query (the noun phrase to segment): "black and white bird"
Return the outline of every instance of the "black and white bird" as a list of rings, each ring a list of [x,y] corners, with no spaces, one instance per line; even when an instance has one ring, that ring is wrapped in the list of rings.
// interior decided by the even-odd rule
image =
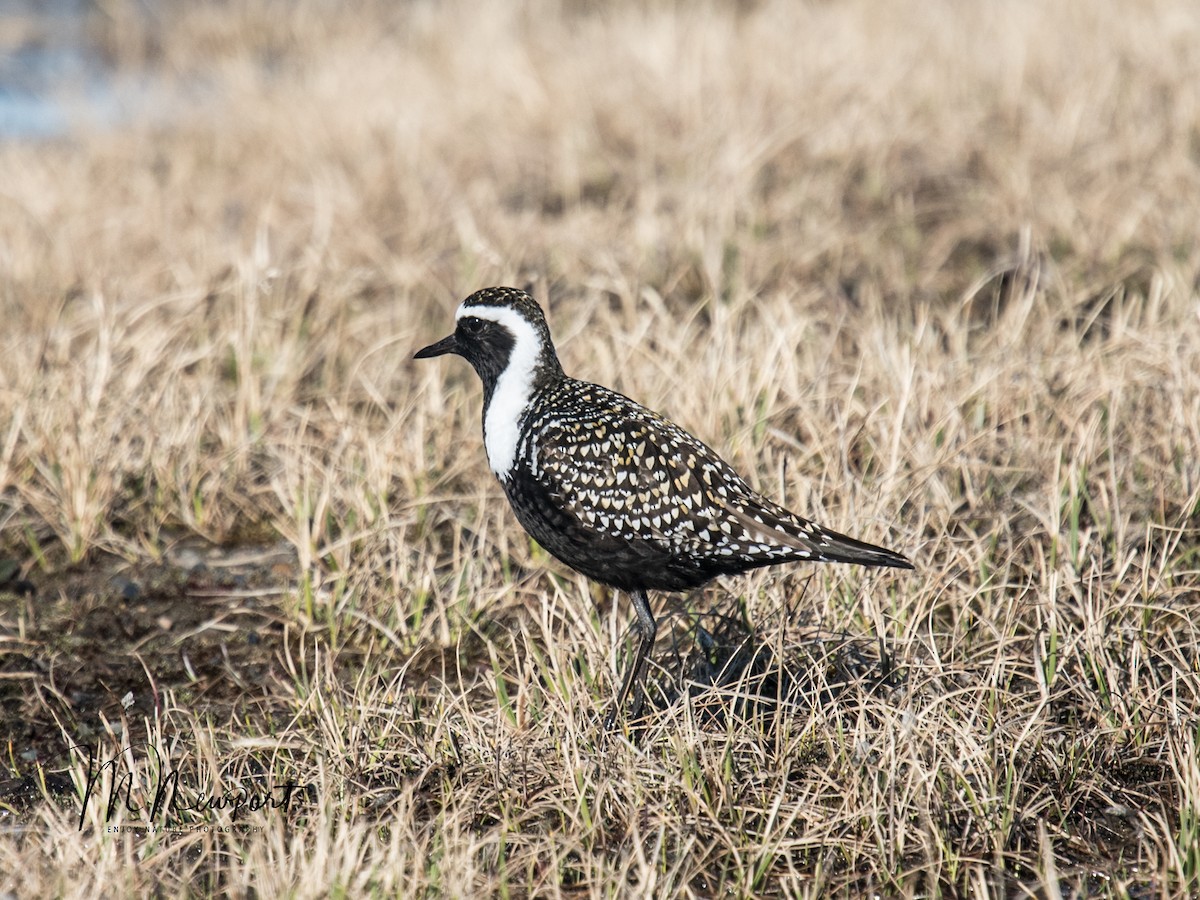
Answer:
[[[642,706],[645,661],[657,634],[647,591],[679,591],[699,586],[714,578],[785,562],[838,562],[912,569],[904,555],[833,532],[791,512],[758,493],[707,445],[666,419],[615,391],[567,376],[560,365],[543,312],[528,292],[496,286],[472,294],[458,306],[455,333],[415,353],[415,359],[458,353],[472,365],[484,384],[483,429],[487,457],[520,523],[535,540],[563,563],[588,577],[629,594],[638,618],[639,642],[605,726],[611,728],[633,689],[635,717]]]

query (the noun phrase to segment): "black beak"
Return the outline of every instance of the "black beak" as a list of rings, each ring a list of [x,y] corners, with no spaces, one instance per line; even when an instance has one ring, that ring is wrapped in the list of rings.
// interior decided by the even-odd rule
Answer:
[[[413,359],[421,359],[434,357],[450,353],[459,353],[458,346],[455,334],[451,334],[445,338],[418,351],[414,355]]]

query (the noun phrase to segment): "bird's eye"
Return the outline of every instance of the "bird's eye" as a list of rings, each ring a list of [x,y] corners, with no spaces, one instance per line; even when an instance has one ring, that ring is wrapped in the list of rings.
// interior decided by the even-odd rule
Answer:
[[[476,335],[483,331],[484,327],[484,323],[481,319],[474,317],[467,317],[460,320],[459,325],[469,334]]]

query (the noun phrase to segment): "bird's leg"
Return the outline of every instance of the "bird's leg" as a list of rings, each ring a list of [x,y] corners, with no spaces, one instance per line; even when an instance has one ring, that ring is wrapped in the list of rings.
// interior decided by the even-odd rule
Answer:
[[[656,640],[657,626],[645,591],[633,591],[630,596],[638,617],[641,641],[635,653],[633,683],[634,697],[631,718],[636,720],[640,716],[645,698],[645,680],[648,656]]]
[[[647,657],[655,642],[657,627],[645,590],[630,591],[631,600],[638,618],[637,629],[640,638],[632,663],[628,666],[615,702],[605,719],[605,730],[612,731],[616,722],[632,688],[634,690],[633,719],[639,715],[644,701],[644,670]]]

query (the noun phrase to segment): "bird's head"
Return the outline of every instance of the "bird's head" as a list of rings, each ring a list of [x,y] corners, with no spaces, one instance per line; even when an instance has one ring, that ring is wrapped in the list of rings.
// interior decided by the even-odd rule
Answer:
[[[562,373],[542,309],[527,292],[509,287],[492,287],[475,292],[463,301],[456,312],[456,329],[451,335],[418,351],[413,358],[422,359],[453,353],[464,357],[474,368],[483,382],[486,395],[490,397],[501,377],[510,372],[513,380],[531,384],[538,376],[561,377]]]

